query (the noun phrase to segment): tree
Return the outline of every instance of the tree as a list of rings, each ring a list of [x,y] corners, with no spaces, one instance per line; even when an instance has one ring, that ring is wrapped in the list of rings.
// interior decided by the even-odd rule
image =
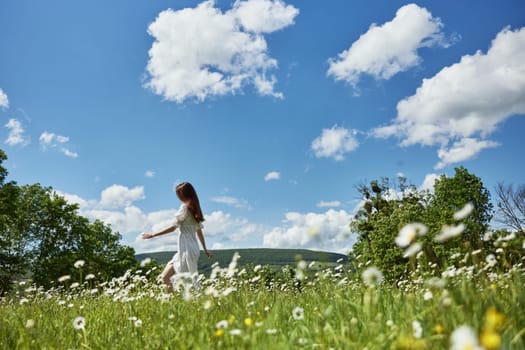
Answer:
[[[465,253],[483,247],[484,243],[482,239],[492,215],[492,207],[489,193],[480,179],[463,168],[455,168],[455,176],[450,178],[443,175],[435,181],[434,193],[418,191],[413,185],[409,186],[404,178],[399,178],[399,188],[391,188],[387,177],[380,182],[372,181],[369,186],[362,185],[358,188],[363,197],[364,202],[351,225],[352,229],[360,235],[353,249],[353,260],[360,266],[372,264],[381,269],[387,280],[396,281],[417,267],[421,272],[438,273],[449,264],[451,255],[458,252]],[[405,247],[397,247],[395,240],[401,230],[405,225],[416,222],[424,224],[428,230],[426,235],[414,238],[421,247],[423,253],[417,260],[413,258],[409,260],[403,256]],[[445,225],[455,226],[457,222],[453,217],[454,213],[463,208],[469,202],[475,207],[470,216],[462,221],[466,228],[461,237],[442,243],[434,240],[440,234]]]
[[[4,152],[0,149],[0,296],[9,290],[12,280],[23,274],[27,267],[24,250],[24,243],[26,239],[25,234],[14,230],[19,193],[19,189],[15,182],[4,182],[9,172],[1,165],[7,158]]]
[[[517,231],[520,235],[525,235],[525,185],[521,185],[515,190],[512,185],[506,185],[503,183],[498,183],[495,190],[498,197],[498,202],[497,204],[499,217],[497,219],[511,229]]]
[[[463,208],[467,203],[471,203],[474,208],[472,212],[463,222],[467,226],[460,237],[445,244],[449,246],[457,246],[458,240],[461,240],[465,251],[480,249],[484,247],[483,236],[489,228],[489,223],[492,218],[493,212],[493,206],[490,200],[490,192],[485,188],[481,179],[473,174],[469,173],[467,169],[461,166],[455,169],[455,176],[449,178],[444,175],[442,175],[436,180],[434,198],[431,205],[436,217],[436,222],[442,225],[455,225],[453,214]]]
[[[370,182],[369,186],[361,185],[358,189],[365,199],[363,205],[356,215],[351,227],[359,236],[352,253],[354,262],[362,266],[372,264],[382,270],[386,280],[397,280],[407,272],[407,259],[403,257],[403,251],[395,243],[395,239],[402,227],[410,222],[420,222],[423,218],[425,209],[428,204],[428,194],[420,192],[412,185],[407,185],[405,178],[400,177],[392,189],[389,178],[383,178],[380,182],[376,180]]]
[[[99,221],[91,222],[78,214],[78,205],[70,204],[50,188],[44,188],[37,184],[22,187],[21,195],[24,206],[23,212],[27,217],[24,221],[30,224],[25,227],[31,237],[30,255],[32,259],[32,278],[35,283],[47,287],[51,286],[56,279],[63,275],[70,275],[73,280],[79,280],[81,271],[87,271],[98,274],[103,279],[120,276],[128,269],[136,266],[133,248],[123,246],[119,243],[121,236],[117,233],[113,233],[110,227]],[[79,260],[83,260],[85,264],[81,270],[75,268],[74,263]]]
[[[1,162],[8,158],[0,151],[0,294],[7,292],[13,281],[28,274],[36,284],[49,288],[61,275],[70,275],[73,280],[79,280],[81,271],[97,274],[99,278],[104,279],[120,276],[128,269],[137,267],[133,249],[120,244],[121,236],[110,229],[110,227],[99,221],[92,222],[78,214],[78,205],[69,203],[49,187],[44,187],[39,184],[17,186],[15,182],[4,183],[7,173]],[[82,259],[85,263],[81,270],[75,268],[74,263]]]

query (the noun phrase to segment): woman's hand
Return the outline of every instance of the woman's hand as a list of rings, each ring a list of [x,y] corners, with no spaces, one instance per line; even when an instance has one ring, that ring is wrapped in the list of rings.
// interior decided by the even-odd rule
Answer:
[[[206,249],[204,250],[205,254],[209,257],[207,258],[212,258],[213,255]]]
[[[149,239],[154,237],[154,234],[152,233],[142,233],[141,236],[143,239]]]

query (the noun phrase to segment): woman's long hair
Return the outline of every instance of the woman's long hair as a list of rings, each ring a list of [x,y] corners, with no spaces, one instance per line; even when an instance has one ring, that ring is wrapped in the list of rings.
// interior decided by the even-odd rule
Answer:
[[[176,186],[176,193],[178,197],[181,201],[186,202],[189,210],[197,222],[203,222],[204,219],[197,194],[193,186],[188,182],[184,182]]]

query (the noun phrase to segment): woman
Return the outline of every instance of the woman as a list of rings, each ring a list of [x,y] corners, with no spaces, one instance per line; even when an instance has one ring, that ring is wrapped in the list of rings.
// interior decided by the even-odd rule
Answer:
[[[198,238],[206,255],[211,259],[212,255],[207,249],[202,231],[204,219],[197,194],[193,186],[187,182],[179,184],[176,188],[176,193],[179,199],[182,203],[176,215],[174,224],[166,229],[152,233],[143,233],[141,238],[148,239],[168,233],[172,232],[178,228],[180,232],[178,238],[178,251],[170,262],[166,266],[161,275],[163,281],[167,286],[170,293],[173,289],[173,285],[170,279],[177,273],[189,273],[195,281],[197,274],[197,265],[200,253],[196,237]]]

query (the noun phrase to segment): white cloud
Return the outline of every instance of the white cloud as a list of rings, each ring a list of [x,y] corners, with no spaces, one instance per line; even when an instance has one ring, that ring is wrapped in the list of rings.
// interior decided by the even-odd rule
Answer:
[[[294,19],[300,11],[292,5],[287,5],[281,0],[276,0],[272,1],[268,0],[261,0],[241,1],[237,0],[233,6],[233,10],[237,16],[243,28],[247,31],[258,33],[270,33],[284,28],[294,23]]]
[[[417,144],[429,146],[439,146],[438,156],[441,160],[435,168],[441,168],[449,164],[463,161],[473,158],[483,149],[498,146],[495,142],[484,139],[491,133],[505,120],[514,115],[525,114],[525,27],[515,31],[505,28],[495,37],[486,55],[479,51],[472,55],[464,55],[459,62],[444,68],[431,78],[425,79],[415,94],[399,102],[397,106],[397,115],[392,124],[372,130],[372,134],[377,137],[397,136],[402,139],[401,146],[408,146]]]
[[[125,207],[124,207],[122,211],[110,210],[101,210],[93,209],[86,212],[89,218],[101,220],[107,224],[111,225],[112,229],[120,232],[121,233],[125,233],[135,231],[142,231],[148,228],[148,224],[147,216],[143,213],[141,209],[135,206],[130,205]]]
[[[145,198],[143,186],[138,186],[131,189],[127,187],[120,185],[115,184],[103,190],[101,194],[101,199],[100,203],[102,207],[107,208],[120,208],[128,206],[133,202],[137,200],[140,200]]]
[[[58,143],[59,144],[65,143],[69,141],[69,137],[59,135],[45,131],[44,131],[39,138],[40,144],[44,147],[50,146],[52,147],[56,147]]]
[[[211,201],[218,203],[224,204],[240,209],[251,209],[251,205],[245,200],[229,196],[217,196],[219,197],[215,197],[211,198]]]
[[[336,200],[337,201],[325,201],[321,200],[318,204],[317,202],[317,207],[323,208],[324,207],[337,207],[341,206],[342,203],[341,202]]]
[[[485,140],[480,140],[473,138],[464,138],[459,141],[453,143],[453,145],[448,148],[444,147],[438,150],[438,156],[441,160],[437,165],[436,163],[435,169],[443,169],[446,165],[461,162],[461,161],[474,158],[480,151],[486,148],[493,148],[500,145],[496,142]]]
[[[375,79],[388,79],[400,72],[405,71],[419,64],[421,59],[417,52],[419,48],[437,45],[446,46],[441,30],[443,26],[439,18],[432,17],[431,13],[427,10],[414,4],[410,4],[399,8],[394,19],[379,26],[372,24],[368,31],[352,44],[350,48],[340,53],[336,59],[330,59],[328,74],[336,80],[343,80],[355,88],[362,74],[372,75]]]
[[[344,155],[349,152],[355,150],[359,144],[355,136],[358,132],[355,130],[349,130],[342,127],[335,126],[330,129],[323,129],[321,134],[322,135],[313,140],[311,147],[315,154],[315,156],[319,158],[324,157],[332,158],[338,161],[344,160]]]
[[[264,178],[265,181],[275,180],[279,180],[281,178],[281,174],[279,172],[275,171],[270,171],[272,172],[267,173]]]
[[[10,130],[7,138],[5,141],[6,144],[12,146],[19,145],[24,146],[29,144],[29,139],[24,136],[24,130],[21,123],[17,119],[11,118],[4,126]]]
[[[155,172],[151,170],[148,170],[146,171],[144,176],[149,178],[153,178],[155,176]]]
[[[55,190],[56,194],[66,199],[66,201],[70,203],[71,204],[78,204],[80,210],[87,208],[93,205],[94,201],[90,202],[77,195],[65,193],[57,190]]]
[[[73,158],[77,158],[79,153],[74,152],[69,149],[65,147],[59,147],[59,145],[64,144],[69,142],[69,137],[56,134],[45,131],[39,137],[40,144],[45,151],[48,147],[55,148],[59,148],[62,153],[67,156]]]
[[[152,91],[168,100],[181,103],[189,99],[202,101],[211,96],[218,96],[240,92],[246,84],[253,84],[260,95],[269,95],[281,98],[282,94],[273,90],[277,79],[267,72],[277,67],[277,61],[268,56],[268,48],[263,33],[269,33],[291,25],[299,10],[279,0],[260,0],[236,1],[231,9],[225,12],[215,7],[214,0],[207,0],[194,7],[175,11],[171,9],[162,11],[148,29],[148,33],[156,39],[149,51],[149,60],[147,65],[148,79],[146,84]]]
[[[439,175],[434,173],[429,173],[431,174],[426,174],[425,178],[424,178],[423,182],[419,188],[420,191],[424,191],[427,190],[433,193],[434,192],[434,188],[435,182],[439,177]]]
[[[66,148],[62,148],[61,150],[63,154],[64,154],[69,157],[73,158],[77,158],[78,157],[78,153],[76,152],[70,151],[70,150]]]
[[[343,210],[338,211],[331,209],[323,213],[307,213],[289,212],[285,214],[285,220],[282,226],[275,227],[265,234],[263,240],[263,246],[273,248],[304,248],[338,252],[347,254],[355,242],[356,238],[350,231],[349,225],[353,218],[352,214]]]
[[[8,97],[2,89],[0,87],[0,107],[4,109],[9,108],[9,102]]]

